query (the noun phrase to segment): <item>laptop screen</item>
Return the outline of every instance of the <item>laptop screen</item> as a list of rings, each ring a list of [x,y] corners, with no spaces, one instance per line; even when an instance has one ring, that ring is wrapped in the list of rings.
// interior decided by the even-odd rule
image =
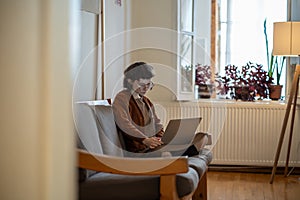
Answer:
[[[202,119],[201,117],[197,118],[193,118],[175,119],[170,120],[165,130],[165,132],[162,138],[162,142],[164,142],[164,144],[177,144],[175,145],[187,144],[191,143],[194,137],[198,127]]]

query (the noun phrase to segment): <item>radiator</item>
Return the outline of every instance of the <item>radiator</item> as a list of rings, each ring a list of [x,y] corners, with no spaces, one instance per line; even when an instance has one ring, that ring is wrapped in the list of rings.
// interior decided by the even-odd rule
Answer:
[[[213,153],[213,160],[212,164],[229,165],[271,166],[273,165],[286,107],[285,105],[277,102],[251,102],[221,101],[201,101],[197,102],[177,102],[175,103],[157,102],[155,106],[158,114],[161,118],[165,126],[169,120],[175,118],[184,118],[200,116],[203,118],[197,130],[211,133],[213,142],[209,147]],[[292,146],[291,150],[289,166],[300,167],[300,123],[299,110],[297,109],[295,121]],[[278,166],[284,166],[285,164],[289,131],[289,125],[288,125],[278,164]]]

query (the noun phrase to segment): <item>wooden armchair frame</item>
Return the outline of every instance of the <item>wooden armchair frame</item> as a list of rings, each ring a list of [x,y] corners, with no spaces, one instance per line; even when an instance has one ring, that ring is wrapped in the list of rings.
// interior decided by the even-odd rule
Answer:
[[[109,173],[127,175],[160,175],[160,199],[163,200],[195,199],[193,200],[207,199],[206,171],[205,173],[199,182],[198,187],[194,193],[189,195],[182,198],[179,198],[177,194],[176,181],[176,174],[188,172],[188,162],[187,157],[183,156],[179,157],[148,158],[134,158],[118,157],[108,156],[104,155],[92,154],[84,150],[77,149],[78,157],[78,166],[82,168]],[[149,166],[153,168],[153,170],[142,170],[145,166]],[[115,167],[109,167],[111,166],[117,166]],[[156,166],[162,166],[161,168]],[[110,166],[107,165],[109,162]]]

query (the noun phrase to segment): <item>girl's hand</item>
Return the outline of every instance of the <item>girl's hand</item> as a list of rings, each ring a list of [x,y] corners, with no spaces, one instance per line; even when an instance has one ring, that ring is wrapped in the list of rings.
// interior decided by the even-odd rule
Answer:
[[[143,143],[144,144],[151,149],[153,149],[163,144],[163,143],[160,139],[159,137],[149,137],[151,138],[147,138],[142,141]]]

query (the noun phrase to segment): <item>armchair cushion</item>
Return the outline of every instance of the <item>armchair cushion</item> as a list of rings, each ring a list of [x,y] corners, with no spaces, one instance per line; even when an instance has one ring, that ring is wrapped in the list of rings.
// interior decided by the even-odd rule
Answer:
[[[103,153],[107,155],[118,156],[122,157],[123,156],[123,151],[118,132],[115,123],[113,113],[111,106],[107,106],[100,105],[96,106],[93,106],[92,109],[94,109],[95,118],[96,118],[99,131],[99,137],[102,145]]]
[[[188,163],[190,167],[197,171],[199,177],[202,177],[205,172],[206,172],[207,168],[207,164],[211,162],[212,160],[212,155],[210,151],[206,149],[202,149],[199,153],[200,154],[192,157],[189,157],[188,159]]]
[[[80,183],[79,190],[79,198],[87,200],[113,200],[120,199],[120,193],[122,196],[122,200],[149,200],[155,200],[160,198],[160,186],[159,188],[160,176],[143,176],[127,175],[123,175],[104,173],[98,173],[91,176],[87,181]],[[193,169],[189,168],[189,172],[176,175],[176,185],[179,198],[180,197],[186,196],[194,191],[197,187],[199,180],[197,172]]]

